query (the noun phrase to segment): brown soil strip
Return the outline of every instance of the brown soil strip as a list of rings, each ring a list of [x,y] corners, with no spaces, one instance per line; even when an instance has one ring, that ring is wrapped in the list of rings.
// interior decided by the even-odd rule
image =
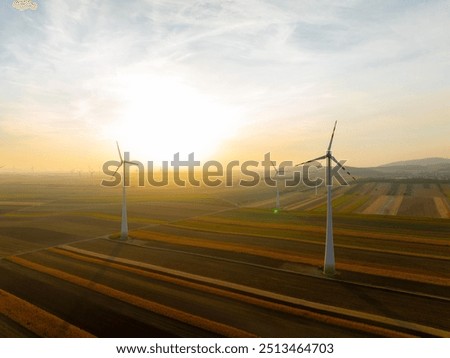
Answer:
[[[303,300],[296,300],[308,306],[306,310],[298,307],[292,307],[250,296],[210,286],[214,285],[246,292],[251,291],[266,297],[274,294],[265,291],[246,287],[232,283],[186,273],[125,259],[113,258],[80,249],[66,246],[62,249],[51,249],[51,251],[79,260],[99,264],[126,271],[154,279],[170,283],[237,300],[265,308],[299,316],[325,323],[366,332],[372,334],[393,337],[405,337],[411,335],[369,324],[332,316],[318,312],[311,311],[311,308],[319,308],[329,312],[345,315],[349,314],[353,319],[358,317],[373,320],[377,323],[392,324],[398,327],[416,330],[420,332],[440,336],[448,336],[450,332],[445,331],[404,321],[394,320],[381,316],[365,314],[365,313],[327,305],[318,304]],[[201,284],[183,279],[178,278],[180,277],[202,282]],[[140,268],[155,270],[164,274],[144,270]],[[274,295],[280,298],[288,296]]]
[[[102,265],[129,272],[153,279],[178,285],[192,289],[236,300],[268,309],[294,315],[337,326],[361,331],[380,336],[391,337],[411,337],[411,335],[367,324],[341,318],[335,317],[305,309],[292,307],[242,294],[189,281],[182,279],[148,271],[129,266],[119,263],[125,260],[114,258],[107,258],[102,255],[91,253],[87,256],[59,249],[52,249],[52,251],[79,260]],[[176,276],[189,276],[197,281],[202,281],[206,279],[202,277],[193,277],[196,275],[187,275],[179,272]],[[138,262],[132,262],[126,259],[134,266],[141,267],[148,266]],[[228,283],[217,280],[208,280],[218,282],[207,282],[210,283],[221,284],[222,287]],[[65,247],[66,250],[72,250],[71,248]],[[161,271],[161,268],[153,267]]]
[[[17,264],[66,281],[116,299],[150,311],[175,320],[227,337],[236,337],[234,338],[245,337],[250,338],[255,336],[248,332],[194,315],[154,302],[145,299],[140,297],[123,292],[101,284],[94,283],[86,279],[55,269],[44,266],[24,259],[19,257],[10,257],[7,260]]]
[[[400,207],[398,211],[398,215],[414,216],[431,217],[440,217],[436,207],[435,202],[432,198],[417,197],[405,196]]]
[[[160,241],[166,243],[189,246],[243,253],[280,260],[316,266],[322,265],[322,260],[310,257],[301,257],[297,255],[288,253],[271,251],[270,249],[264,249],[231,243],[217,242],[213,242],[204,240],[153,232],[137,231],[133,231],[133,237],[138,239],[154,241]],[[341,269],[349,271],[364,272],[371,274],[414,281],[446,286],[450,286],[450,278],[438,277],[402,271],[393,271],[386,268],[378,268],[371,266],[367,266],[342,262],[337,266]]]

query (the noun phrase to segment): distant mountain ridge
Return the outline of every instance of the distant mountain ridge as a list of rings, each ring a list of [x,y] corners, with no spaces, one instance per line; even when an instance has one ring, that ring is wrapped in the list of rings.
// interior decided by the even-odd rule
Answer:
[[[383,167],[404,166],[422,166],[450,164],[450,159],[448,158],[432,157],[431,158],[427,158],[411,160],[401,161],[394,162],[381,165],[378,167]]]
[[[434,157],[432,158],[427,158],[394,162],[374,167],[361,168],[351,167],[350,172],[354,175],[361,178],[396,179],[429,179],[450,180],[450,158],[442,158]]]

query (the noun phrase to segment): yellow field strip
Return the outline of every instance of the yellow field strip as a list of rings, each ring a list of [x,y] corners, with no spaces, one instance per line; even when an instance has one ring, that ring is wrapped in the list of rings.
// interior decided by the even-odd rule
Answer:
[[[271,235],[266,235],[250,233],[251,234],[244,233],[240,233],[232,231],[218,230],[199,228],[193,228],[185,225],[179,224],[164,224],[167,226],[194,231],[222,234],[241,236],[257,237],[261,238],[274,239],[279,239],[289,241],[318,245],[323,246],[325,243],[313,240],[301,239],[286,237]],[[395,250],[379,249],[355,245],[334,244],[335,247],[339,247],[349,249],[363,250],[364,251],[381,253],[394,254],[405,256],[409,256],[423,258],[442,260],[450,261],[450,256],[443,256],[410,252],[406,251]]]
[[[365,209],[362,213],[365,214],[381,214],[381,212],[380,212],[388,201],[388,200],[392,198],[392,196],[385,195],[381,195],[376,198],[375,201],[372,202],[370,206]]]
[[[388,214],[391,215],[396,216],[399,210],[401,205],[404,198],[404,196],[403,196],[397,195],[399,196],[395,196],[394,200],[389,210]]]
[[[449,218],[450,216],[450,210],[446,200],[444,198],[440,197],[434,197],[433,199],[435,203],[436,208],[442,218]]]
[[[300,224],[267,223],[249,220],[242,223],[237,220],[226,219],[215,217],[206,216],[204,217],[200,217],[193,220],[186,221],[187,223],[192,222],[218,224],[231,225],[235,227],[244,227],[259,229],[291,230],[300,233],[308,232],[321,233],[325,233],[325,227]],[[450,246],[450,241],[447,237],[443,238],[424,238],[407,236],[393,233],[378,233],[356,230],[339,228],[337,227],[333,230],[336,235],[341,235],[362,238],[376,239],[390,241],[396,241],[420,243],[445,246]],[[244,234],[242,231],[236,233]]]
[[[172,277],[162,274],[146,271],[136,267],[146,268],[138,262],[132,261],[127,264],[123,262],[123,259],[100,257],[104,255],[92,253],[87,254],[81,253],[77,253],[78,249],[74,249],[65,245],[63,249],[57,248],[48,249],[52,252],[86,262],[93,263],[132,273],[149,278],[177,285],[220,296],[225,297],[265,308],[299,316],[325,323],[366,332],[382,336],[399,337],[411,337],[411,335],[407,335],[388,329],[373,326],[340,318],[332,317],[319,313],[312,312],[308,310],[292,307],[252,297],[222,289],[213,287],[174,277]],[[205,278],[198,276],[196,280],[200,282],[199,277],[203,280]],[[163,268],[156,266],[160,273]],[[177,277],[181,277],[180,273],[178,273]],[[131,263],[134,267],[128,266]]]
[[[285,207],[284,210],[289,211],[305,209],[306,207],[311,206],[305,211],[311,211],[323,205],[325,201],[326,200],[322,197],[315,197],[308,199],[300,203],[291,204]]]
[[[39,206],[44,204],[47,202],[36,202],[32,201],[28,202],[24,201],[0,201],[0,205],[3,206],[3,205],[8,206]]]
[[[389,329],[375,326],[364,323],[352,321],[344,318],[332,317],[328,315],[309,310],[314,309],[355,318],[366,319],[379,324],[387,324],[404,329],[408,329],[432,335],[450,337],[450,332],[417,324],[352,310],[337,307],[318,303],[274,293],[212,278],[197,275],[126,259],[109,256],[65,245],[60,248],[49,249],[54,252],[87,262],[95,263],[130,272],[151,278],[164,281],[241,301],[269,309],[275,310],[303,317],[330,324],[384,336],[412,336]],[[292,304],[305,307],[305,309],[289,306],[234,292],[230,292],[229,289]],[[141,269],[156,271],[160,273],[145,271]],[[186,279],[196,281],[201,283],[186,281]],[[226,289],[212,287],[211,285],[222,287]]]
[[[93,335],[81,329],[42,309],[1,289],[0,290],[0,312],[7,317],[40,337],[67,338],[87,338],[94,337]]]
[[[233,243],[215,242],[205,240],[188,238],[183,236],[178,236],[153,232],[133,231],[132,236],[137,239],[157,241],[161,242],[194,247],[199,247],[239,253],[243,253],[285,261],[310,265],[319,267],[323,264],[323,260],[310,257],[304,257],[293,254],[281,252],[277,252],[269,249],[257,248]],[[338,270],[345,270],[355,272],[361,272],[381,276],[407,280],[418,282],[434,284],[444,286],[450,286],[450,278],[430,276],[418,273],[399,271],[395,271],[384,268],[363,265],[343,262],[340,262],[336,265]]]
[[[41,265],[19,257],[15,256],[7,258],[7,260],[22,266],[57,278],[116,299],[121,301],[172,319],[215,333],[222,336],[231,337],[245,337],[250,338],[255,336],[248,332],[223,324],[209,320],[199,316],[194,315],[130,294],[101,284],[95,283],[89,280],[70,274],[66,272]]]
[[[359,250],[371,252],[390,254],[413,257],[431,259],[439,260],[450,261],[450,256],[442,256],[438,255],[426,254],[412,252],[396,250],[380,249],[366,247],[360,246],[348,245],[338,244],[334,244],[335,248],[336,247]]]
[[[75,215],[85,217],[93,217],[98,219],[105,220],[113,221],[117,222],[121,220],[121,216],[101,213],[92,212],[82,213],[71,212],[70,215]],[[161,224],[167,222],[163,220],[151,219],[140,217],[132,217],[128,219],[129,222],[143,224]]]
[[[286,252],[277,252],[270,249],[266,249],[257,247],[253,247],[236,243],[231,243],[210,241],[205,239],[191,238],[179,235],[167,234],[156,232],[152,232],[137,230],[131,232],[132,239],[148,240],[174,244],[195,247],[207,248],[239,253],[244,253],[258,256],[274,258],[285,261],[304,263],[312,265],[316,265],[320,261],[314,258],[300,257],[297,255]]]

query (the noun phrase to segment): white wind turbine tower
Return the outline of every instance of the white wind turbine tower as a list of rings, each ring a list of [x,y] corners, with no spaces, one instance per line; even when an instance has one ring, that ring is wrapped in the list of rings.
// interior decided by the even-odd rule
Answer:
[[[135,165],[137,164],[130,161],[128,161],[124,160],[121,153],[118,143],[117,141],[116,143],[119,154],[120,159],[120,163],[117,168],[113,175],[114,176],[120,168],[121,167],[123,166],[123,175],[122,180],[123,186],[122,209],[121,232],[121,237],[120,235],[121,240],[126,240],[128,237],[128,227],[127,218],[126,195],[126,187],[125,183],[126,167],[127,164],[131,165]]]
[[[274,162],[272,160],[271,163],[276,173],[275,175],[276,185],[276,205],[274,211],[274,213],[278,213],[280,209],[279,189],[279,181],[278,179],[279,175],[279,171],[276,167]]]
[[[309,163],[320,160],[325,159],[327,160],[326,171],[327,200],[327,215],[326,238],[325,252],[323,273],[326,275],[335,275],[335,263],[334,248],[333,235],[332,212],[332,188],[331,165],[331,161],[333,161],[355,180],[356,180],[345,167],[340,164],[332,154],[331,149],[337,122],[336,120],[335,122],[330,142],[325,155],[299,164],[297,166],[303,165]]]

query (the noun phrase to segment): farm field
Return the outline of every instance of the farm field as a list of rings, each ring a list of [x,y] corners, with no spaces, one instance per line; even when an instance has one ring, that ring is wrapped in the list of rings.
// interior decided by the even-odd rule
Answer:
[[[440,182],[362,182],[334,189],[334,226],[337,275],[331,278],[322,275],[325,229],[325,189],[303,188],[281,192],[281,212],[274,214],[275,188],[257,187],[246,192],[243,188],[130,188],[127,193],[130,240],[119,240],[121,212],[121,188],[103,188],[93,178],[12,176],[5,175],[0,178],[0,337],[305,337],[450,337],[450,253],[449,184]]]
[[[391,182],[378,181],[353,183],[346,187],[338,187],[333,191],[334,199],[334,212],[345,214],[362,214],[419,217],[450,218],[449,183],[433,181],[412,181],[400,180]],[[281,202],[286,210],[297,210],[317,212],[326,212],[326,190],[323,186],[318,188],[316,196],[314,187],[306,189],[294,196],[289,192],[281,196]],[[268,205],[258,205],[258,207],[265,207],[274,206],[273,202]]]

